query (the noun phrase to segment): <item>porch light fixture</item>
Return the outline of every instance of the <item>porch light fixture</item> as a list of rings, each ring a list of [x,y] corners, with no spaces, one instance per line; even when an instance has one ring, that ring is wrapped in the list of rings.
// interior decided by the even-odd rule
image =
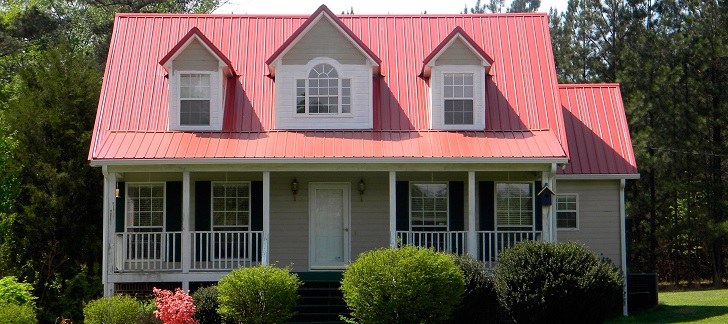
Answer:
[[[363,195],[366,189],[366,186],[364,181],[362,180],[364,179],[360,179],[359,183],[358,184],[358,190],[360,194],[360,198],[362,202],[363,200]]]
[[[296,196],[298,192],[298,182],[296,178],[294,178],[291,184],[291,189],[293,196],[295,202],[296,200]]]
[[[120,190],[118,186],[118,182],[116,182],[115,195],[116,198],[120,198]]]

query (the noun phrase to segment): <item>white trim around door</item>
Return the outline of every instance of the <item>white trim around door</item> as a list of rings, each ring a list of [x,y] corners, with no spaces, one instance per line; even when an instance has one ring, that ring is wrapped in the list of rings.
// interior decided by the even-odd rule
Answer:
[[[332,270],[345,268],[350,262],[350,211],[351,184],[347,182],[311,182],[309,186],[309,266],[311,270]]]

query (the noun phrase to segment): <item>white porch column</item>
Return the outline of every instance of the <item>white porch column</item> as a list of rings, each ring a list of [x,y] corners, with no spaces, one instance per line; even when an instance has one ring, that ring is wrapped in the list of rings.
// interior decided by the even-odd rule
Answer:
[[[389,171],[389,218],[390,240],[390,247],[397,247],[396,224],[396,171]]]
[[[189,273],[192,255],[190,225],[190,208],[191,204],[190,199],[190,171],[183,171],[182,194],[182,218],[181,251],[181,256],[182,273]],[[184,285],[187,283],[183,281],[183,289],[185,289]]]
[[[627,282],[627,259],[626,252],[627,254],[626,243],[626,219],[625,190],[626,180],[621,178],[620,183],[619,197],[620,219],[620,232],[621,244],[620,248],[621,260],[621,269],[623,273],[624,280],[623,285],[623,294],[624,298],[623,303],[623,315],[628,317],[628,305]]]
[[[262,248],[261,263],[264,265],[268,265],[270,261],[269,260],[270,246],[269,248],[270,230],[270,171],[264,171],[263,174],[263,237]]]
[[[103,225],[102,236],[102,270],[103,296],[111,296],[113,293],[113,286],[108,280],[109,273],[113,268],[113,263],[114,257],[112,257],[113,250],[114,250],[111,242],[113,242],[113,233],[111,224],[115,223],[111,221],[115,215],[115,211],[114,207],[115,203],[116,179],[116,173],[108,173],[107,166],[103,166],[102,170],[104,177],[103,202],[103,217],[102,221]]]
[[[477,230],[475,210],[476,197],[475,192],[475,171],[468,171],[468,217],[467,240],[467,251],[470,256],[477,259],[478,250],[477,247]]]

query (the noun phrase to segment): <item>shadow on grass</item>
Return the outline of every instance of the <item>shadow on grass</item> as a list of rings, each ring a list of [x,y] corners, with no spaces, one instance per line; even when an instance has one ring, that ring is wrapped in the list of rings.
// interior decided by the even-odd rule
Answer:
[[[656,308],[638,313],[628,317],[610,321],[610,323],[676,323],[696,321],[706,319],[713,317],[728,315],[728,306],[707,306],[685,305],[658,305]]]

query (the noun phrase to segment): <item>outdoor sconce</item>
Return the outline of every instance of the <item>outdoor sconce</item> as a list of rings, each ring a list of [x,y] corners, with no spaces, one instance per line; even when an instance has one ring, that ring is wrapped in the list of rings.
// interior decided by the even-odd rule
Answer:
[[[120,198],[120,190],[118,186],[118,182],[116,182],[115,194],[115,198]]]
[[[363,200],[363,195],[366,189],[366,186],[364,181],[362,180],[364,179],[360,179],[359,183],[358,184],[358,190],[360,194],[360,198],[362,202]]]
[[[296,200],[296,196],[298,192],[298,182],[296,178],[294,178],[291,184],[291,189],[293,196],[295,202]]]

